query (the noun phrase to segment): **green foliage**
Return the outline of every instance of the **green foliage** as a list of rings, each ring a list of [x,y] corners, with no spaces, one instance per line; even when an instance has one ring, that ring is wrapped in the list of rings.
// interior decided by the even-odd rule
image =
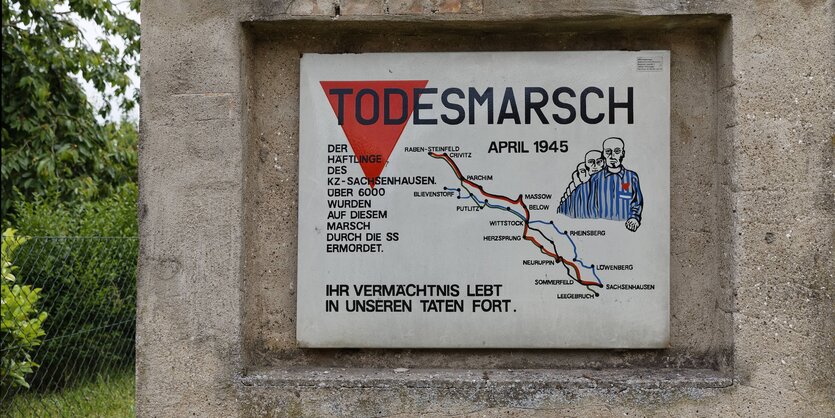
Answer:
[[[51,339],[38,350],[33,359],[42,365],[32,376],[31,383],[40,389],[60,388],[98,373],[132,368],[134,358],[134,348],[136,301],[136,262],[138,251],[137,239],[52,238],[38,240],[37,246],[26,251],[38,256],[20,263],[27,273],[27,282],[43,288],[42,294],[51,317],[44,329]],[[31,245],[36,245],[34,237]]]
[[[13,397],[8,404],[1,406],[10,417],[20,418],[29,417],[37,418],[46,417],[135,417],[135,383],[134,374],[131,370],[97,376],[93,379],[86,380],[77,385],[52,393],[38,393],[28,392]]]
[[[13,265],[13,254],[20,245],[26,241],[26,238],[15,235],[17,231],[11,228],[7,228],[2,235],[2,241],[0,244],[0,257],[2,257],[2,283],[15,282],[16,278],[13,273],[19,268]]]
[[[112,0],[1,0],[2,4],[2,192],[1,216],[6,221],[13,212],[13,201],[18,198],[30,199],[53,191],[63,199],[93,200],[108,195],[114,186],[136,178],[136,129],[132,123],[100,123],[76,76],[87,80],[104,96],[105,105],[98,111],[101,117],[110,113],[112,102],[119,100],[121,108],[126,111],[135,106],[137,97],[128,97],[127,90],[131,82],[127,74],[138,64],[140,25],[117,9]],[[76,25],[77,18],[91,20],[101,28],[104,34],[91,45]],[[107,37],[121,37],[125,42],[125,48],[116,48]],[[139,0],[132,0],[131,8],[138,11]]]
[[[134,237],[138,235],[137,211],[138,188],[136,183],[129,182],[114,188],[111,195],[103,199],[90,202],[66,202],[56,193],[49,193],[30,202],[19,200],[15,207],[17,214],[15,223],[18,229],[31,236],[94,236],[117,237]]]
[[[15,229],[7,229],[3,234],[1,255],[2,271],[2,283],[0,283],[0,308],[2,319],[0,326],[0,338],[3,347],[0,359],[0,386],[5,387],[17,386],[30,387],[25,378],[39,365],[32,361],[31,352],[35,347],[41,344],[42,338],[46,333],[41,327],[48,316],[46,312],[39,311],[36,307],[41,289],[14,284],[17,279],[12,272],[17,269],[13,263],[15,250],[27,240],[21,237],[15,237]]]
[[[97,373],[106,373],[112,370],[130,369],[134,363],[136,287],[135,274],[138,245],[136,240],[113,239],[53,239],[42,245],[41,256],[36,265],[26,266],[31,269],[32,284],[43,287],[43,297],[47,300],[50,319],[45,328],[51,339],[39,349],[34,359],[43,366],[36,371],[31,380],[39,389],[62,388]]]
[[[135,183],[127,183],[116,188],[111,196],[92,202],[65,202],[53,193],[32,202],[18,201],[16,220],[19,230],[30,236],[75,237],[80,238],[32,238],[20,248],[28,257],[19,257],[21,269],[26,272],[27,283],[43,288],[42,293],[51,317],[45,328],[51,340],[41,347],[34,359],[42,366],[32,377],[33,388],[58,388],[107,369],[129,368],[133,365],[134,348],[137,242],[136,238],[95,238],[100,237],[135,237],[137,233],[136,205],[138,189]]]

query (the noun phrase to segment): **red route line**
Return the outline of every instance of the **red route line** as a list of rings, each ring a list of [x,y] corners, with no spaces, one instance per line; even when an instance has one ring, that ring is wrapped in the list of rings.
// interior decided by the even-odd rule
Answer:
[[[528,235],[530,218],[530,214],[521,194],[515,201],[505,196],[497,195],[485,191],[483,187],[465,178],[455,163],[447,153],[440,154],[431,152],[428,154],[434,158],[439,158],[444,159],[453,170],[455,174],[460,181],[478,189],[484,195],[489,197],[507,202],[514,205],[519,204],[524,210],[525,218],[525,222],[523,234],[524,239],[531,242],[543,253],[553,258],[557,261],[573,268],[577,276],[577,280],[581,285],[603,287],[601,284],[582,280],[580,270],[576,264],[547,249],[532,236]]]

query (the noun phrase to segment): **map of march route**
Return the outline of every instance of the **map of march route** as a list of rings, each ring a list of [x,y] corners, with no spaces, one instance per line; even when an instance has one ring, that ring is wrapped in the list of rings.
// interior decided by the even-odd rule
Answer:
[[[432,158],[444,160],[449,166],[459,181],[461,188],[445,188],[445,190],[458,191],[458,199],[469,199],[476,203],[480,208],[486,207],[511,213],[520,218],[524,223],[523,238],[538,248],[540,252],[552,258],[564,267],[568,276],[577,283],[584,286],[597,297],[599,293],[593,288],[602,288],[603,284],[597,274],[594,265],[587,265],[578,257],[576,245],[568,233],[559,229],[553,221],[531,220],[530,211],[521,194],[515,200],[509,197],[488,192],[480,185],[467,179],[463,174],[453,159],[446,153],[438,153],[428,152]],[[538,227],[533,225],[542,225],[553,228],[559,235],[565,237],[572,247],[574,254],[570,260],[559,254],[555,241],[550,238]],[[591,277],[584,275],[583,269],[590,273]],[[547,246],[540,242],[540,239],[547,242]],[[473,189],[477,190],[481,197],[474,193]],[[541,239],[531,233],[536,233]],[[510,205],[505,206],[502,202]],[[466,196],[462,193],[466,191]]]

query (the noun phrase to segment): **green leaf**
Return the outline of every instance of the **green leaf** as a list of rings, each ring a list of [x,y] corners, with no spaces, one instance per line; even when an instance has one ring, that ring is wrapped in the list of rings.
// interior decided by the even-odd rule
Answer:
[[[127,94],[130,80],[125,73],[137,68],[140,26],[116,8],[112,0],[74,0],[67,3],[48,0],[2,0],[3,27],[2,60],[2,136],[3,167],[1,172],[3,185],[0,197],[0,216],[7,222],[15,216],[17,203],[55,192],[63,199],[103,199],[122,183],[136,178],[136,158],[108,158],[117,152],[136,154],[136,134],[132,122],[115,123],[103,121],[91,105],[80,82],[79,77],[91,82],[95,89],[118,102],[120,107],[127,110],[135,105],[136,97]],[[106,37],[100,42],[84,40],[77,23],[78,16],[98,22]],[[79,191],[78,180],[93,178],[98,184]],[[88,150],[113,149],[110,144],[114,139],[118,143],[119,151],[109,151],[103,156]],[[113,37],[122,39],[126,46],[123,50],[113,46]],[[130,7],[138,11],[139,1],[132,1]],[[101,112],[109,115],[109,104]],[[58,4],[62,5],[62,12],[55,10]]]

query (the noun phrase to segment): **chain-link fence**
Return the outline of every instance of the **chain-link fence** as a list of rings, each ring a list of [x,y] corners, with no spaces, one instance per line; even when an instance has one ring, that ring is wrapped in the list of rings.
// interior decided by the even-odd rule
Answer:
[[[128,416],[133,414],[136,274],[138,243],[136,238],[84,237],[12,237],[3,236],[3,291],[2,356],[0,412],[3,416]]]

